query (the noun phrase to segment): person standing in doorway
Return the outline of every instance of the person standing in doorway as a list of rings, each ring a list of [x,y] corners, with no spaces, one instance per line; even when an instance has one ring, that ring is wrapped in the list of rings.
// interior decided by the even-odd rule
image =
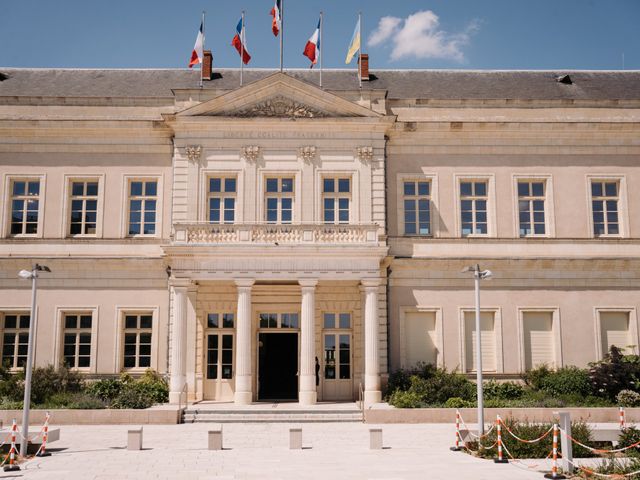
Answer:
[[[316,388],[319,386],[320,378],[319,374],[320,370],[320,366],[319,361],[317,355],[315,358],[315,372]]]

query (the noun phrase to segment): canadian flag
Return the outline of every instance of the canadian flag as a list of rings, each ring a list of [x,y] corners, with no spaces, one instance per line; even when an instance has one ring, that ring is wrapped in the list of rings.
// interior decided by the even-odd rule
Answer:
[[[203,28],[203,24],[201,23],[200,27],[191,57],[190,63],[189,64],[189,68],[191,68],[195,65],[200,63],[201,64],[203,60],[203,49],[204,39]]]
[[[317,63],[320,52],[320,34],[321,18],[318,22],[317,27],[313,34],[308,41],[303,51],[303,55],[307,57],[312,63],[310,69]]]

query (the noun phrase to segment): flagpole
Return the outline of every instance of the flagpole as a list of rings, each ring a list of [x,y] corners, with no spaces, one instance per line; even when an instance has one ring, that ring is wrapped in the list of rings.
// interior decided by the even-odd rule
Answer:
[[[241,16],[241,28],[240,39],[241,43],[240,64],[241,67],[240,72],[240,86],[244,85],[243,84],[243,68],[244,62],[243,60],[245,48],[245,12],[243,9]]]
[[[319,83],[320,88],[322,88],[322,82],[323,60],[323,49],[322,51],[324,41],[323,36],[323,13],[321,10],[320,15],[320,26],[318,43],[320,44],[319,53],[320,58],[319,59],[320,64]]]
[[[201,65],[201,69],[200,82],[199,84],[200,88],[203,88],[203,72],[204,61],[205,39],[205,13],[206,13],[203,9],[202,16],[202,45],[203,57],[200,64]]]
[[[362,69],[361,71],[362,53],[361,51],[362,47],[362,29],[361,12],[359,12],[358,21],[359,29],[358,36],[359,34],[359,39],[358,62],[358,72],[359,88],[362,89]]]
[[[280,72],[283,72],[283,48],[284,26],[284,0],[281,0],[280,9]]]

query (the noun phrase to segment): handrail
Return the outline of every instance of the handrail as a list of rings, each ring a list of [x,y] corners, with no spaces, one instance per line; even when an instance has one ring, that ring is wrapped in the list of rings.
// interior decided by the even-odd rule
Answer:
[[[363,386],[361,381],[359,384],[359,399],[360,407],[362,418],[362,422],[365,423],[365,417],[364,398]]]
[[[183,393],[185,396],[185,409],[188,405],[188,401],[187,394],[188,396],[187,387],[187,383],[185,382],[182,389],[181,389],[179,397],[179,408],[180,416],[179,423],[182,423],[182,399]]]

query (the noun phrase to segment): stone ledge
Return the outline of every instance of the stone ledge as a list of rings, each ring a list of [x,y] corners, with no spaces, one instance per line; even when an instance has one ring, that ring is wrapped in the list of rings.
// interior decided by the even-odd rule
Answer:
[[[180,413],[177,407],[173,408],[155,408],[139,410],[131,409],[97,409],[93,410],[75,409],[56,409],[48,410],[51,416],[50,423],[54,425],[106,425],[110,424],[119,425],[160,424],[166,425],[179,423]],[[10,425],[13,419],[20,421],[22,417],[22,410],[0,410],[0,420],[5,426]],[[34,426],[43,425],[47,410],[30,410],[30,425]]]
[[[595,408],[577,408],[485,408],[484,416],[487,423],[495,420],[496,415],[501,415],[502,419],[513,418],[521,421],[540,422],[548,422],[554,417],[553,412],[560,410],[569,412],[573,420],[582,420],[589,423],[619,423],[619,411],[617,407]],[[365,410],[365,422],[374,424],[397,423],[415,424],[420,423],[455,423],[455,415],[456,409],[450,408],[432,408],[400,409],[386,406],[381,408],[374,408]],[[476,408],[463,408],[459,410],[463,419],[469,425],[476,423]],[[626,423],[632,423],[640,421],[640,408],[627,408],[625,411]]]

